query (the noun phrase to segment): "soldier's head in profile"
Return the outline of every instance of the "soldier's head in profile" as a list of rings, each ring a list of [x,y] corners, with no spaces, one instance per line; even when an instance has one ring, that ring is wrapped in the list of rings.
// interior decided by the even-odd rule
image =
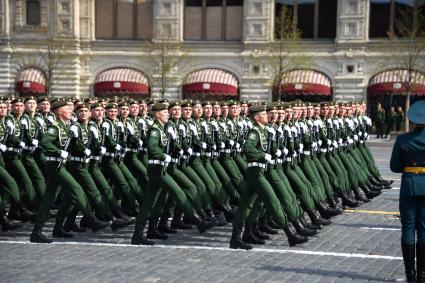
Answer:
[[[156,103],[156,104],[152,106],[151,111],[154,118],[156,120],[163,125],[167,123],[169,119],[168,104],[162,103]]]
[[[251,117],[255,123],[261,126],[267,125],[268,121],[267,106],[263,105],[257,105],[249,108],[249,112]]]

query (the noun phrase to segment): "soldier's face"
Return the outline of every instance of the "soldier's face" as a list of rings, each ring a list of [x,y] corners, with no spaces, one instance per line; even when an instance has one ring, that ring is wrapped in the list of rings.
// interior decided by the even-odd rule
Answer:
[[[229,113],[229,108],[228,106],[225,106],[221,107],[221,112],[223,117],[227,117]]]
[[[44,113],[46,113],[50,112],[51,106],[50,102],[46,101],[44,101],[38,104],[38,109]]]
[[[87,108],[82,108],[78,110],[78,116],[79,120],[82,120],[80,121],[85,122],[89,120],[90,118],[90,110]]]
[[[23,113],[25,108],[24,103],[20,102],[17,102],[13,104],[12,107],[13,112],[17,114],[18,115],[24,114]]]
[[[298,107],[294,108],[293,107],[293,111],[292,115],[294,119],[297,119],[299,116],[299,112],[300,112]]]
[[[173,120],[177,120],[181,118],[182,114],[181,107],[179,106],[175,106],[173,107],[169,110],[171,117]]]
[[[141,103],[140,105],[139,103],[140,109],[140,113],[144,115],[148,112],[147,111],[148,108],[146,103]]]
[[[285,120],[286,116],[286,114],[284,110],[279,110],[279,122],[281,123]]]
[[[276,110],[272,110],[268,112],[268,119],[269,123],[276,123],[278,119],[278,111]]]
[[[61,120],[68,121],[71,119],[72,113],[71,109],[70,109],[69,105],[67,105],[62,107],[57,110],[57,115]]]
[[[307,118],[311,118],[314,114],[314,110],[313,106],[308,106],[307,111]]]
[[[319,117],[320,115],[320,109],[321,111],[320,107],[314,107],[314,115],[315,117]]]
[[[267,124],[268,120],[268,116],[266,111],[260,111],[262,112],[258,112],[255,116],[254,114],[254,121],[261,125],[263,125]]]
[[[114,108],[110,108],[112,109],[108,109],[106,113],[107,113],[107,117],[112,120],[115,120],[116,119],[118,114],[118,110]]]
[[[236,105],[233,105],[229,107],[229,116],[233,118],[238,116],[238,111],[239,113],[238,108],[240,108]]]
[[[182,115],[184,119],[188,119],[191,118],[192,112],[192,108],[190,107],[183,107],[182,110]]]
[[[202,111],[203,113],[202,106],[199,104],[197,104],[193,106],[192,109],[193,114],[194,118],[198,119],[198,118],[202,117]]]
[[[203,108],[203,113],[205,118],[209,118],[211,117],[213,112],[212,111],[212,106],[210,105],[205,105]]]
[[[103,108],[99,107],[92,109],[91,110],[91,117],[96,120],[100,120],[103,116]]]
[[[74,111],[74,103],[70,102],[67,103],[71,111]]]
[[[248,106],[247,104],[244,104],[240,105],[240,110],[242,111],[240,111],[242,115],[246,115],[248,112]]]
[[[214,116],[215,116],[217,117],[221,115],[221,107],[219,105],[215,105],[213,106],[213,110]]]
[[[6,116],[8,111],[7,109],[7,105],[5,103],[1,103],[0,106],[0,117],[4,117]]]
[[[305,117],[307,116],[307,109],[308,108],[304,107],[302,109],[302,116]]]
[[[328,116],[332,118],[334,116],[335,112],[335,108],[331,106],[330,108],[329,106],[329,111]]]
[[[128,106],[123,106],[119,108],[120,112],[120,117],[125,119],[126,118],[130,115],[129,114],[130,110]]]
[[[25,102],[25,110],[30,113],[34,113],[36,111],[37,105],[35,100],[29,100]]]
[[[321,116],[323,117],[327,117],[329,112],[329,107],[325,106],[321,108]]]
[[[130,107],[130,114],[133,116],[138,116],[139,112],[139,105],[137,104],[131,104]]]
[[[289,108],[286,110],[286,114],[287,120],[291,120],[293,116],[293,110]]]
[[[154,114],[155,118],[162,124],[163,124],[167,123],[169,119],[169,115],[168,110],[164,109],[166,110],[156,111]]]

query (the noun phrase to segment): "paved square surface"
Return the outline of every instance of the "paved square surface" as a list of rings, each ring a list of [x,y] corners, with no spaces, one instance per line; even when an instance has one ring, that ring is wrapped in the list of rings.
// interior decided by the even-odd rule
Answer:
[[[157,241],[157,245],[152,247],[137,247],[129,245],[134,226],[113,233],[109,228],[95,234],[89,232],[77,235],[71,240],[56,241],[52,244],[30,244],[28,241],[32,225],[26,223],[23,228],[12,232],[0,233],[0,282],[206,282],[364,282],[403,281],[404,271],[400,247],[400,222],[398,216],[398,202],[400,175],[391,173],[389,169],[389,161],[392,148],[376,144],[371,147],[383,177],[395,180],[394,188],[386,191],[370,203],[363,205],[354,211],[346,212],[333,218],[333,224],[321,230],[321,233],[305,244],[290,248],[282,231],[264,246],[257,246],[251,251],[228,250],[228,244],[231,233],[231,226],[213,228],[202,236],[193,229],[187,232],[181,231],[166,241]],[[44,230],[46,234],[50,234],[53,224],[50,220]]]

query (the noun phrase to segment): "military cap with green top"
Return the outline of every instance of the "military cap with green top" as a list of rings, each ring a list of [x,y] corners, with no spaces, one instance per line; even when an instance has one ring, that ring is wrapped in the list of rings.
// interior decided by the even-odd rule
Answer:
[[[68,102],[66,100],[62,99],[60,99],[53,103],[52,104],[51,108],[53,112],[54,111],[60,109],[61,107],[68,106]]]
[[[168,109],[170,109],[177,106],[181,106],[181,105],[180,101],[175,101],[173,102],[168,105]]]
[[[254,105],[256,106],[251,106],[249,109],[249,114],[252,116],[260,112],[267,111],[267,106],[265,105]]]
[[[157,103],[153,105],[151,111],[155,112],[158,111],[167,110],[168,108],[168,104],[162,103]]]

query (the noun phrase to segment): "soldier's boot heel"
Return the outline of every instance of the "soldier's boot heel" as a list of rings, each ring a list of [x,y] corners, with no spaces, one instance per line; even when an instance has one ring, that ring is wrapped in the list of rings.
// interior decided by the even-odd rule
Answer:
[[[36,223],[34,226],[33,230],[30,237],[30,242],[37,243],[50,243],[53,241],[41,233],[43,225],[39,223]]]
[[[256,237],[253,233],[253,225],[250,223],[246,223],[245,226],[244,232],[242,237],[242,241],[249,244],[255,244],[264,245],[265,243],[265,241]]]
[[[201,219],[199,215],[195,213],[194,213],[192,217],[192,221],[194,222],[197,227],[198,230],[201,234],[205,232],[209,229],[215,226],[216,223],[213,221],[209,221]]]
[[[132,237],[131,244],[134,245],[154,245],[154,242],[147,239],[143,234],[143,232],[145,224],[136,224],[135,226],[135,230]]]
[[[353,193],[354,191],[355,198],[356,200],[361,201],[365,203],[367,203],[371,201],[367,198],[361,193],[359,188],[354,186],[352,188]]]
[[[256,236],[259,239],[265,240],[269,240],[271,237],[268,235],[260,231],[258,227],[258,223],[257,225],[254,225],[253,229],[253,233],[255,237]]]
[[[360,185],[360,187],[363,191],[368,199],[371,199],[376,197],[380,195],[382,193],[379,191],[372,191],[367,188],[368,187],[364,185]]]
[[[410,245],[402,244],[402,251],[404,264],[405,266],[406,282],[416,282],[417,277],[416,279],[415,260],[415,245]]]
[[[292,223],[295,228],[296,232],[303,236],[312,236],[317,234],[320,232],[317,230],[312,230],[306,227],[304,227],[299,219],[295,219],[297,220],[292,221]]]
[[[158,226],[158,230],[163,233],[170,234],[177,234],[178,231],[176,229],[172,229],[168,224],[168,217],[161,217]]]
[[[149,220],[149,222],[147,234],[147,238],[150,239],[152,239],[167,240],[169,235],[163,234],[157,229],[158,217],[151,217]]]
[[[87,227],[91,229],[93,233],[97,233],[96,232],[109,226],[110,224],[107,222],[103,222],[98,220],[94,217],[95,216],[91,214],[86,216],[86,221]]]
[[[327,207],[321,202],[319,202],[316,206],[322,218],[329,219],[334,216],[338,215],[338,212],[335,210]]]
[[[22,222],[24,223],[31,220],[32,222],[35,220],[35,216],[36,214],[23,206],[21,202],[20,204],[17,204],[18,211],[19,211],[21,223]]]
[[[304,243],[308,241],[308,237],[303,236],[298,234],[295,229],[290,222],[288,225],[283,229],[288,239],[288,242],[290,247],[295,246],[295,245]]]
[[[6,214],[4,208],[1,208],[0,211],[0,222],[2,231],[4,232],[17,229],[22,227],[22,225],[21,223],[17,223],[10,221],[6,218]]]
[[[320,225],[315,225],[311,223],[305,218],[304,214],[303,212],[299,218],[301,224],[305,227],[311,230],[318,230],[322,229],[322,226]]]
[[[111,227],[112,231],[114,231],[114,232],[127,226],[132,224],[132,220],[128,219],[116,218],[114,218],[112,222]]]
[[[316,210],[312,209],[311,209],[306,210],[306,211],[310,218],[313,224],[316,225],[326,226],[331,224],[332,222],[331,220],[327,220],[320,217],[320,215]]]
[[[236,229],[238,228],[233,227],[232,234],[229,247],[232,249],[238,249],[251,250],[253,247],[250,245],[243,242],[241,238],[241,229]]]
[[[52,236],[55,238],[72,238],[73,236],[72,234],[64,231],[63,227],[64,217],[62,216],[58,216],[57,218],[56,216],[55,224],[52,232]]]
[[[356,208],[360,206],[360,202],[356,200],[351,198],[347,193],[346,191],[342,193],[341,194],[342,202],[343,206],[346,206],[352,208]]]
[[[425,245],[416,244],[416,248],[417,270],[417,282],[420,283],[425,283]]]

